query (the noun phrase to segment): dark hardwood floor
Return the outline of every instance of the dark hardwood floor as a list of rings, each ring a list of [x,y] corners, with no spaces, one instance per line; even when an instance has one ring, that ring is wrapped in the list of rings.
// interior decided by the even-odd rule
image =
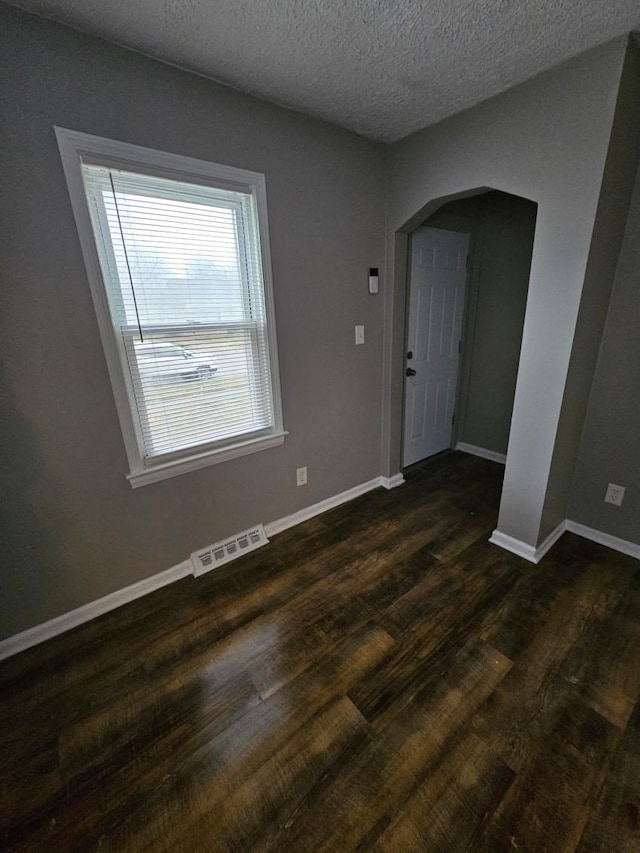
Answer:
[[[197,580],[188,578],[1,664],[0,793],[0,847],[7,850],[224,851],[505,851],[640,852],[640,563],[567,533],[537,567],[487,543],[496,520],[502,473],[500,466],[461,454],[447,454],[409,471],[406,485],[393,491],[378,490],[274,537],[270,545]]]

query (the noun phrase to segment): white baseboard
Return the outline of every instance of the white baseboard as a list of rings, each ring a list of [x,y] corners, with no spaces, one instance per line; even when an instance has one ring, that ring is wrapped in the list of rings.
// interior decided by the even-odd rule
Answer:
[[[501,532],[495,529],[489,541],[533,563],[538,563],[567,529],[567,522],[563,520],[539,546],[535,547]]]
[[[54,637],[184,577],[192,575],[192,560],[187,560],[173,567],[127,587],[0,641],[0,661]],[[402,474],[397,474],[392,477],[378,477],[301,510],[264,526],[269,537],[355,498],[378,487],[394,488],[405,482]]]
[[[48,621],[0,641],[0,661],[67,631],[134,600],[185,577],[192,575],[192,564],[189,559],[171,568]],[[640,545],[610,535],[570,520],[565,520],[536,548],[495,529],[489,541],[533,563],[538,563],[566,530],[640,560]],[[390,477],[378,477],[301,510],[293,514],[265,525],[266,535],[272,536],[379,487],[390,489],[400,486],[405,482],[403,475],[399,473]],[[472,453],[468,445],[458,444],[455,448]],[[482,455],[492,451],[483,451],[474,455]]]
[[[499,531],[497,529],[492,532],[489,542],[513,553],[531,562],[538,562],[535,558],[535,548],[525,543]]]
[[[381,486],[389,490],[397,487],[402,485],[406,482],[402,473],[398,473],[390,477],[381,477],[379,478]]]
[[[191,562],[187,560],[169,569],[82,606],[10,637],[0,642],[0,661],[78,626],[162,587],[192,574]]]
[[[566,524],[566,520],[563,520],[535,550],[535,557],[536,555],[535,563],[539,562],[542,558],[560,538],[563,535],[567,528]]]
[[[388,489],[401,485],[405,482],[402,474],[397,474],[390,478],[378,477],[336,495],[316,503],[290,515],[272,522],[265,525],[266,536],[271,536],[310,519],[372,490],[381,486]]]
[[[629,555],[640,560],[640,545],[630,542],[570,520],[566,520],[566,529],[573,533],[622,553]]]
[[[565,531],[570,532],[629,556],[640,560],[640,545],[589,527],[565,518],[545,540],[541,545],[536,548],[496,530],[492,534],[489,541],[534,563],[538,563]]]
[[[457,442],[454,449],[460,451],[503,464],[506,464],[506,455],[487,449],[463,442]]]

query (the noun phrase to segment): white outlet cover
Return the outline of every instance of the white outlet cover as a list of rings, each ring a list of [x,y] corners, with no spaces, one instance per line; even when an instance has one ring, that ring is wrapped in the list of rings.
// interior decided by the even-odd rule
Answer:
[[[605,502],[619,506],[622,505],[625,491],[625,487],[610,483],[608,486],[605,497]]]

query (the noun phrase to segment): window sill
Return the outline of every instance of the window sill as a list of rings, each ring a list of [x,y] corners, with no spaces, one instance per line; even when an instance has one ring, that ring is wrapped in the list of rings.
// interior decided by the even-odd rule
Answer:
[[[264,450],[283,444],[288,431],[283,431],[268,436],[241,442],[215,450],[210,450],[204,453],[164,463],[154,465],[128,475],[127,478],[132,488],[136,488],[216,464]]]

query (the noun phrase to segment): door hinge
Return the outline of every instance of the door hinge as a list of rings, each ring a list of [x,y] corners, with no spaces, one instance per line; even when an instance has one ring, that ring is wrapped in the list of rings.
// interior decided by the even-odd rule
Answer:
[[[466,259],[466,269],[469,269],[470,265],[470,256],[471,255],[467,254]]]
[[[456,425],[455,424],[455,413],[452,417],[452,426]]]
[[[461,354],[462,345],[462,341],[460,340],[459,339],[458,346],[458,353]]]

